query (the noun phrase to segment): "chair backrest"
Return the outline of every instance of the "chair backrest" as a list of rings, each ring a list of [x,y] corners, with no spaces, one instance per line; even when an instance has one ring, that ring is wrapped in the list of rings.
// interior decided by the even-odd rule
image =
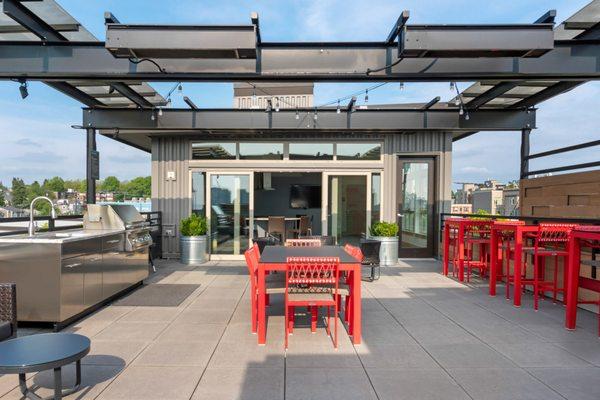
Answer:
[[[299,225],[299,235],[306,235],[311,227],[310,226],[310,219],[308,216],[304,215],[300,216]]]
[[[362,252],[360,248],[349,244],[346,244],[344,247],[345,251],[355,258],[359,261],[362,262],[362,261],[364,257]]]
[[[244,254],[249,274],[251,282],[254,284],[256,277],[256,271],[258,267],[259,256],[258,253],[258,246],[255,244],[247,250],[246,250]]]
[[[321,247],[322,243],[320,239],[307,239],[301,238],[303,239],[287,239],[285,242],[285,246],[288,247]]]
[[[262,252],[267,245],[279,245],[281,241],[277,238],[272,236],[269,236],[265,237],[253,238],[253,243],[258,245],[259,254],[262,254]]]
[[[476,235],[481,237],[485,237],[489,236],[491,232],[491,228],[494,222],[491,220],[483,219],[485,220],[470,220],[466,226],[466,230],[465,234],[468,236],[474,236]]]
[[[17,331],[17,313],[16,290],[16,284],[12,283],[0,283],[0,322],[9,322],[11,325],[11,336],[7,338],[0,338],[0,341],[9,338],[16,337]]]
[[[267,228],[268,232],[275,232],[284,233],[285,231],[285,217],[273,216],[269,216],[268,219],[268,224]]]
[[[360,250],[363,256],[363,260],[362,261],[366,263],[375,265],[379,265],[380,261],[379,257],[380,253],[381,242],[374,240],[361,240],[360,246]]]
[[[339,279],[339,257],[288,257],[286,263],[286,286],[291,285],[334,285],[337,287]]]
[[[568,242],[569,238],[569,233],[578,225],[574,224],[561,224],[541,223],[538,228],[538,232],[536,238],[536,242],[543,243],[564,243]]]

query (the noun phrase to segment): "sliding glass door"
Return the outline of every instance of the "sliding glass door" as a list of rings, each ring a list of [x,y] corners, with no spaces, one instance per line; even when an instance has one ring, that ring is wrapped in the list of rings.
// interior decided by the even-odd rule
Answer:
[[[207,202],[209,206],[206,211],[209,227],[211,258],[218,259],[239,258],[249,248],[251,228],[253,224],[253,208],[252,204],[253,194],[253,176],[249,173],[228,173],[208,172],[207,177]]]

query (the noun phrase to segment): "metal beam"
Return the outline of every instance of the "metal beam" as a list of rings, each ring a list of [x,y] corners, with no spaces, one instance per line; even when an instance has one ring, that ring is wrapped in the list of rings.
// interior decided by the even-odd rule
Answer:
[[[546,80],[572,80],[583,81],[600,78],[600,46],[598,41],[555,41],[555,48],[539,58],[473,58],[405,59],[396,65],[369,74],[365,72],[389,65],[389,59],[397,56],[397,47],[383,43],[261,43],[258,60],[162,59],[154,60],[166,73],[150,62],[133,63],[129,60],[114,58],[104,47],[102,42],[69,43],[0,42],[0,79],[23,78],[29,80],[92,80],[112,82],[137,81],[219,81],[223,82],[242,81],[361,81],[391,81],[406,82],[415,81]]]
[[[144,97],[127,85],[121,82],[114,82],[109,84],[110,86],[136,104],[139,108],[154,108],[153,104],[151,103]]]
[[[482,93],[471,100],[466,104],[466,109],[476,109],[481,106],[486,104],[492,100],[500,96],[514,88],[518,85],[519,81],[513,81],[509,82],[502,82],[498,84],[490,89]]]
[[[103,106],[104,104],[93,97],[66,82],[45,82],[45,84],[59,91],[89,107],[94,107]]]
[[[552,23],[552,25],[555,21],[555,18],[558,12],[554,9],[552,9],[548,11],[534,22],[536,24]]]
[[[352,113],[354,111],[354,107],[357,100],[356,96],[352,96],[346,108],[346,112],[348,113]]]
[[[584,82],[570,81],[562,81],[564,82],[559,82],[551,86],[546,89],[540,91],[535,94],[524,99],[518,102],[511,106],[511,108],[525,108],[534,106],[557,95],[570,90],[582,84]]]
[[[4,13],[44,41],[66,41],[67,39],[61,34],[17,0],[3,0],[2,9]]]
[[[185,96],[184,95],[183,99],[186,104],[192,109],[197,110],[199,109],[195,104],[189,97]]]
[[[268,130],[306,130],[306,114],[311,119],[315,109],[299,109],[300,118],[296,119],[296,109],[282,109],[278,112],[267,112],[251,109],[163,109],[163,116],[156,116],[155,110],[125,109],[114,109],[85,109],[83,113],[83,126],[87,128],[102,129],[118,129],[122,132],[128,130],[148,132],[157,131],[180,130],[246,132]],[[535,111],[517,110],[477,110],[469,113],[470,117],[468,121],[454,110],[440,109],[419,110],[413,109],[357,109],[352,113],[338,113],[334,108],[318,110],[318,119],[308,127],[311,129],[346,131],[401,131],[418,130],[441,131],[497,131],[518,130],[535,127]],[[346,119],[348,115],[352,115],[351,120]]]
[[[426,110],[431,108],[434,105],[440,101],[440,96],[437,96],[431,100],[422,107],[422,110]]]
[[[404,10],[400,15],[397,20],[394,26],[390,32],[386,40],[386,44],[392,44],[400,34],[406,25],[406,23],[409,19],[410,13],[408,10]]]
[[[600,140],[592,141],[570,146],[568,146],[551,150],[537,153],[529,155],[527,159],[532,159],[544,157],[563,153],[578,150],[596,146],[600,146]]]
[[[527,175],[528,176],[552,173],[555,172],[560,172],[579,169],[598,167],[600,167],[600,161],[594,161],[596,162],[591,162],[564,166],[538,170],[528,172]]]
[[[523,129],[521,132],[521,137],[520,160],[520,179],[525,179],[529,174],[529,165],[530,143],[530,137],[531,129]]]
[[[474,132],[466,132],[458,135],[452,138],[452,142],[455,142],[464,139],[477,133],[477,131],[472,131]]]

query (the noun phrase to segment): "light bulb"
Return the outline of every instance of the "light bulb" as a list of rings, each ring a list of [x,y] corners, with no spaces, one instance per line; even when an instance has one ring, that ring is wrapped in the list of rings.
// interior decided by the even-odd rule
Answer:
[[[298,120],[299,120],[299,114],[298,110],[296,110],[295,119]]]
[[[339,114],[340,114],[341,110],[340,109],[340,100],[338,100],[337,105],[336,113]]]
[[[469,120],[470,118],[469,114],[467,112],[465,115],[465,120]]]
[[[369,98],[368,93],[368,88],[365,93],[365,100],[364,98],[365,103],[368,103]]]
[[[318,119],[318,115],[316,110],[315,109],[314,116],[315,117],[313,117],[315,121]]]
[[[154,110],[151,115],[151,120],[154,121],[155,119]]]
[[[455,104],[457,107],[460,103],[460,99],[461,98],[457,97],[455,99]]]
[[[256,90],[254,86],[253,88],[252,97],[253,101],[256,101]]]
[[[451,91],[455,90],[455,84],[454,82],[450,82],[450,89]]]
[[[400,82],[399,84],[399,88],[400,90],[404,90],[404,82]]]
[[[162,116],[163,115],[163,111],[161,107],[160,109],[159,107],[158,116]]]
[[[182,84],[179,84],[178,87],[178,92],[181,93],[183,89],[182,86]]]
[[[464,113],[464,109],[463,111],[462,105],[459,110],[459,115],[463,115]]]
[[[276,98],[276,102],[275,111],[278,112],[279,112],[279,102],[278,98]]]

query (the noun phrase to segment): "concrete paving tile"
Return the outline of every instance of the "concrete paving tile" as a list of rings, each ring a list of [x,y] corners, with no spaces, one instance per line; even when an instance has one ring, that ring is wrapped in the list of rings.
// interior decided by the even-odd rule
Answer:
[[[220,324],[227,323],[230,319],[234,309],[229,310],[221,309],[210,309],[206,308],[204,309],[187,309],[178,315],[174,322],[179,323],[190,323],[205,324],[209,323],[216,324]]]
[[[366,344],[378,344],[382,343],[391,344],[416,344],[416,342],[403,327],[397,323],[385,324],[372,324],[362,323],[362,341]]]
[[[600,399],[600,385],[597,383],[600,382],[600,368],[589,367],[587,368],[528,368],[527,370],[543,382],[557,391],[566,398],[572,400],[595,400]]]
[[[181,321],[170,324],[155,340],[161,342],[165,341],[178,342],[212,342],[217,343],[226,327],[225,323],[217,324],[192,324]]]
[[[94,337],[96,338],[94,339],[112,341],[149,341],[153,340],[164,330],[168,323],[160,322],[115,322],[109,326],[104,330]]]
[[[209,368],[205,372],[192,397],[192,400],[264,400],[271,399],[275,400],[284,398],[284,372],[283,368],[253,368],[217,369]]]
[[[403,326],[409,334],[418,342],[422,344],[444,344],[449,345],[463,343],[480,343],[480,340],[459,326],[448,320],[441,320],[436,322],[424,323],[408,323]]]
[[[204,342],[189,342],[184,341],[180,342],[156,342],[147,347],[135,360],[133,365],[148,366],[184,366],[205,367],[216,346],[216,343]]]
[[[525,343],[501,344],[497,343],[491,344],[493,348],[508,358],[521,367],[580,367],[591,366],[589,363],[561,348],[550,343],[540,342],[538,343]]]
[[[596,366],[600,366],[600,340],[597,340],[589,342],[565,342],[553,343],[556,345],[579,357]]]
[[[176,318],[176,316],[182,311],[175,307],[139,307],[125,315],[119,319],[119,322],[169,322]]]
[[[397,369],[432,369],[439,368],[437,364],[419,345],[407,344],[409,345],[375,344],[368,344],[366,343],[356,347],[360,358],[366,368]]]
[[[141,353],[144,348],[148,346],[150,342],[130,341],[109,341],[92,339],[90,354],[82,359],[82,364],[87,365],[125,365],[130,363],[137,355]]]
[[[380,400],[463,400],[470,399],[467,394],[447,373],[440,368],[429,370],[409,370],[387,369],[367,369],[368,374]]]
[[[163,400],[167,399],[171,400],[188,399],[190,398],[200,378],[202,371],[200,368],[181,367],[155,367],[135,366],[133,365],[129,367],[110,384],[101,394],[98,398],[104,400]]]
[[[217,347],[209,363],[209,368],[240,368],[240,366],[244,366],[256,368],[284,367],[284,346],[283,342],[267,342],[265,346],[260,346],[255,343],[231,342],[225,342],[221,341]]]
[[[445,344],[423,345],[430,355],[445,368],[513,368],[517,366],[514,363],[486,345],[482,343],[459,343],[461,344],[443,345]]]
[[[315,400],[359,400],[376,399],[376,395],[371,385],[365,372],[362,368],[344,368],[340,369],[322,368],[287,368],[286,375],[286,400],[304,400],[308,399]]]
[[[553,400],[564,399],[556,392],[536,379],[520,368],[506,369],[469,368],[471,369],[450,369],[448,372],[474,400]]]

